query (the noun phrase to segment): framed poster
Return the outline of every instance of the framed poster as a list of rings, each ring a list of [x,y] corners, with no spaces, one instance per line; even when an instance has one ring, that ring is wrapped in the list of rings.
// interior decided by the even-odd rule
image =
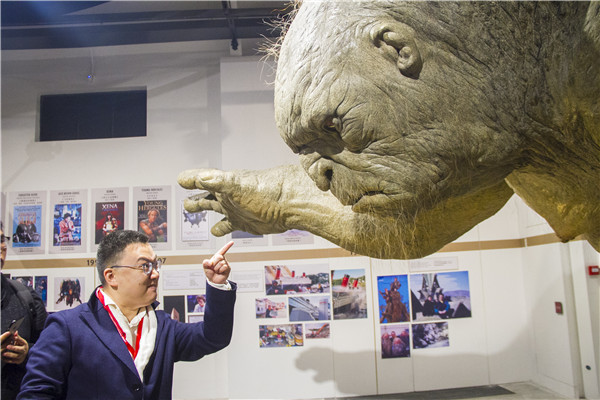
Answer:
[[[169,215],[171,192],[171,186],[155,186],[153,187],[134,187],[133,192],[135,211],[136,229],[140,232],[145,234],[149,237],[149,242],[155,250],[171,250],[171,227],[169,223]]]
[[[9,193],[9,220],[12,221],[12,230],[5,224],[5,235],[11,235],[11,240],[8,247],[11,253],[20,255],[27,254],[41,254],[45,253],[45,243],[43,231],[44,226],[44,214],[47,192],[43,191],[36,192],[13,192]]]
[[[85,215],[87,203],[87,190],[61,190],[61,191],[50,191],[51,217],[52,243],[49,247],[51,253],[79,253],[87,251],[85,224]]]
[[[74,277],[68,276],[70,277],[54,277],[54,311],[64,310],[73,308],[88,300],[85,297],[85,277],[81,276]]]
[[[110,188],[92,189],[92,197],[93,223],[91,235],[94,239],[91,245],[92,251],[96,251],[99,244],[103,237],[112,232],[118,230],[130,229],[128,221],[129,188],[124,187],[122,188]]]
[[[185,199],[196,197],[202,197],[207,196],[208,192],[197,190],[186,190],[180,187],[176,190],[176,203],[178,208],[177,215],[179,229],[177,229],[176,242],[176,247],[178,250],[191,249],[203,249],[214,248],[215,238],[210,232],[211,223],[214,213],[209,211],[189,212],[184,207]]]

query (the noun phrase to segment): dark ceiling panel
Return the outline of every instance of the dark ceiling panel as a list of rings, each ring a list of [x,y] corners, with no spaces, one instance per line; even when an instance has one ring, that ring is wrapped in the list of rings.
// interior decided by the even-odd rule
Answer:
[[[284,2],[258,2],[259,8],[248,7],[254,2],[244,2],[244,8],[229,8],[229,2],[221,2],[222,8],[215,8],[214,2],[210,2],[210,8],[200,8],[207,2],[197,2],[198,8],[190,8],[190,2],[134,2],[135,10],[142,10],[145,3],[151,11],[130,12],[132,3],[119,1],[107,2],[37,1],[2,1],[2,31],[1,44],[2,50],[52,48],[86,47],[182,41],[213,40],[227,39],[232,40],[232,45],[238,39],[268,37],[277,36],[281,34],[266,23],[288,12]],[[164,10],[160,11],[160,4],[164,4]],[[119,7],[127,11],[118,13]],[[265,3],[269,3],[270,7],[264,7]],[[107,13],[107,8],[115,11]]]

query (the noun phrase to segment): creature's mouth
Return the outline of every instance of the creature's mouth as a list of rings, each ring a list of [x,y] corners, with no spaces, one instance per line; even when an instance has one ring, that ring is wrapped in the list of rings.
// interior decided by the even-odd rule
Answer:
[[[386,194],[382,191],[367,191],[361,195],[358,199],[354,201],[351,205],[354,212],[362,213],[366,212],[373,211],[380,209],[386,209],[391,207],[392,199]]]

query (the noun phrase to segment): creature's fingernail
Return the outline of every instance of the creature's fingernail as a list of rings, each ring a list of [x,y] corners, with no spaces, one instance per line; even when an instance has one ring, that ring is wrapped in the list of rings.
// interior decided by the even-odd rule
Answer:
[[[202,171],[198,173],[198,178],[203,181],[209,181],[214,179],[214,174],[210,171]]]

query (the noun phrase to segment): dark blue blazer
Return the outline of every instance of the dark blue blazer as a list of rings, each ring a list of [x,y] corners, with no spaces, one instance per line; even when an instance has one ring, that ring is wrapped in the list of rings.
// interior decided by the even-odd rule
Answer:
[[[70,310],[54,313],[49,316],[45,328],[36,344],[31,350],[27,365],[27,370],[18,399],[75,399],[80,400],[103,399],[110,400],[133,399],[171,399],[174,363],[178,361],[194,361],[229,345],[232,334],[236,284],[232,283],[233,291],[218,290],[207,284],[207,299],[203,322],[188,324],[172,320],[164,311],[156,311],[158,325],[154,351],[144,371],[144,381],[141,381],[132,358],[115,326],[94,293],[88,302]]]

